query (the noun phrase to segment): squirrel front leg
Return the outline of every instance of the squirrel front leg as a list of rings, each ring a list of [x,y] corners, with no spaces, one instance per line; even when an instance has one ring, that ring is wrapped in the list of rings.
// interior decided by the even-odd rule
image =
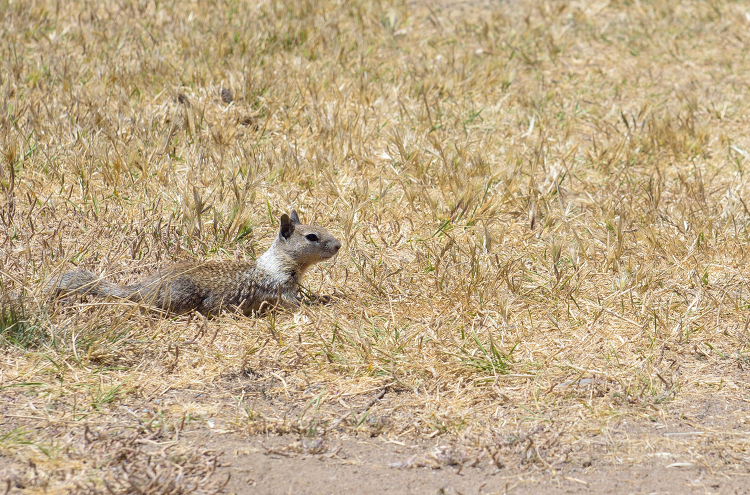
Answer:
[[[288,294],[284,293],[279,297],[277,305],[288,310],[294,310],[300,307],[300,297],[296,294]]]
[[[278,295],[266,298],[259,302],[247,299],[240,304],[241,310],[246,317],[256,313],[262,315],[275,308],[279,308],[287,310],[293,310],[298,308],[300,304],[295,297],[291,297],[287,294],[281,293]]]

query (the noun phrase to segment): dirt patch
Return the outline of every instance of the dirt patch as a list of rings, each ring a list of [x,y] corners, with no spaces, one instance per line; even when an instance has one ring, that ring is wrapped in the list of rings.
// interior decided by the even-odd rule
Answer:
[[[242,423],[234,423],[233,431],[221,432],[222,424],[214,422],[212,430],[197,430],[185,437],[211,451],[221,452],[217,475],[230,480],[224,489],[226,493],[322,494],[327,493],[462,493],[750,493],[747,487],[750,465],[742,452],[747,439],[745,424],[750,406],[745,400],[680,399],[643,415],[641,419],[624,418],[608,422],[598,431],[591,430],[587,437],[555,443],[566,434],[555,425],[507,427],[493,437],[482,438],[468,434],[453,436],[391,438],[387,435],[363,436],[343,426],[320,435],[305,436],[305,431],[278,435],[274,432],[244,435],[235,431]],[[255,409],[269,413],[285,411],[290,418],[301,411],[293,400],[288,405],[279,397],[274,401],[255,399]],[[399,399],[385,394],[376,407]],[[200,395],[196,399],[216,403],[215,397]]]
[[[499,469],[485,462],[475,467],[446,466],[436,469],[428,467],[397,468],[415,457],[432,458],[441,450],[440,441],[407,443],[402,446],[377,440],[340,439],[328,446],[336,451],[322,454],[293,453],[300,442],[295,437],[251,437],[243,439],[233,435],[211,439],[207,444],[226,450],[223,459],[227,465],[219,469],[221,474],[228,473],[232,476],[225,489],[227,493],[300,494],[336,494],[355,493],[378,494],[403,493],[415,494],[570,493],[750,493],[747,484],[749,473],[735,473],[731,476],[688,461],[680,462],[681,456],[657,452],[649,463],[632,465],[625,462],[610,462],[596,456],[585,461],[587,466],[566,465],[556,470],[534,468],[521,471],[517,469]]]

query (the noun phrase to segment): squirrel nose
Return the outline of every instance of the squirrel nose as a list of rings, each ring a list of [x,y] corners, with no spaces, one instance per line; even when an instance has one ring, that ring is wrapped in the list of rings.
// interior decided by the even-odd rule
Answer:
[[[331,248],[332,248],[334,252],[338,252],[339,248],[340,250],[341,245],[340,241],[336,241],[332,244]]]

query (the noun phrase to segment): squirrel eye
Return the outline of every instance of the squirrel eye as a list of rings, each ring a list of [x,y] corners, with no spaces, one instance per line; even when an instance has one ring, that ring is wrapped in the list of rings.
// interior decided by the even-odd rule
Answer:
[[[307,236],[306,234],[306,239],[312,242],[314,242],[318,241],[318,237],[314,234],[308,234]]]

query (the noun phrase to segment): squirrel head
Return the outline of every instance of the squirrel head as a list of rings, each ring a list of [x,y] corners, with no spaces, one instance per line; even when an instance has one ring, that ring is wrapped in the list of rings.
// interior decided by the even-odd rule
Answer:
[[[271,249],[277,259],[284,267],[284,271],[291,272],[300,277],[311,265],[330,258],[337,254],[342,243],[322,227],[302,224],[295,210],[291,210],[289,215],[285,214],[281,215],[279,232]]]

